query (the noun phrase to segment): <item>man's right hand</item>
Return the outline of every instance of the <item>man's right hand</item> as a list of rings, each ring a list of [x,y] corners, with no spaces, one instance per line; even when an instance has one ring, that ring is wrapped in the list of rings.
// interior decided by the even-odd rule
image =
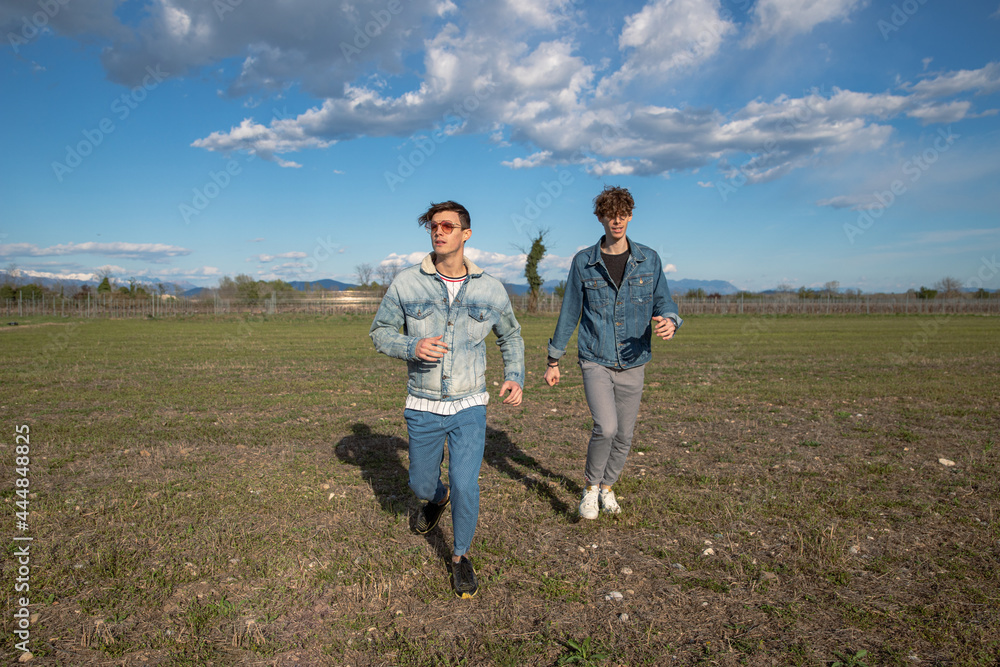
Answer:
[[[548,366],[543,378],[550,387],[559,383],[560,377],[559,366]]]
[[[420,359],[424,361],[433,363],[441,360],[448,349],[447,345],[441,342],[443,336],[439,335],[440,336],[424,338],[418,341],[416,348],[416,356]]]

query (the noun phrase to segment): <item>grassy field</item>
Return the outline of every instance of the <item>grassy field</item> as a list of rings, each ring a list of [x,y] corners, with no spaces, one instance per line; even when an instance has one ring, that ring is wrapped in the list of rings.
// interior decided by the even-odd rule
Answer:
[[[280,318],[68,321],[37,317],[0,330],[0,407],[4,416],[2,498],[4,660],[15,661],[17,536],[30,536],[30,647],[35,665],[731,665],[996,665],[1000,659],[1000,319],[987,317],[690,317],[674,341],[655,343],[632,454],[617,490],[624,514],[583,523],[575,517],[590,426],[578,368],[567,362],[560,386],[546,388],[540,378],[555,317],[522,317],[529,374],[521,408],[490,404],[479,529],[471,553],[483,587],[472,601],[453,597],[445,564],[451,541],[450,514],[426,537],[410,530],[417,504],[406,486],[405,364],[376,354],[367,336],[370,317]],[[15,430],[30,427],[29,504],[18,507]],[[488,378],[495,400],[502,366],[494,348]],[[14,527],[26,506],[28,531]]]

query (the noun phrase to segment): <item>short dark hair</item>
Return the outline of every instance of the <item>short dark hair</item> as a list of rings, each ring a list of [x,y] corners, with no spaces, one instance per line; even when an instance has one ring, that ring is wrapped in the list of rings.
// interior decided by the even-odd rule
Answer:
[[[594,200],[594,213],[598,218],[613,219],[631,214],[635,206],[633,198],[627,189],[616,186],[605,186],[603,190]]]
[[[418,224],[425,225],[431,222],[434,216],[441,212],[457,212],[463,229],[471,229],[471,218],[466,208],[454,201],[449,200],[444,202],[436,203],[432,202],[429,209],[418,218]]]

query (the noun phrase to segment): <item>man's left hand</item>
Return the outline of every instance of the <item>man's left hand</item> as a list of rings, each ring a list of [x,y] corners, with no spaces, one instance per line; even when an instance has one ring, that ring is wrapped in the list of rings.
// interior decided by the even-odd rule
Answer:
[[[504,404],[515,406],[520,406],[522,399],[522,387],[517,383],[513,381],[505,381],[500,390],[500,397],[503,398],[504,394],[509,391],[510,393],[507,397],[502,400]]]
[[[659,316],[654,316],[652,319],[656,324],[654,332],[657,336],[664,340],[670,340],[674,335],[676,328],[673,320]]]

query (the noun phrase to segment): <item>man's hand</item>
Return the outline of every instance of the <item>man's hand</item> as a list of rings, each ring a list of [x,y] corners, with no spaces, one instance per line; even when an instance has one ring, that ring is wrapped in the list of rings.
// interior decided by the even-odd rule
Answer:
[[[515,406],[520,406],[522,399],[522,388],[516,381],[505,381],[500,390],[500,397],[503,398],[504,394],[508,391],[511,393],[503,401],[504,404]]]
[[[559,383],[560,377],[560,371],[558,365],[554,366],[548,366],[543,376],[544,381],[551,387]]]
[[[670,319],[659,316],[655,316],[651,319],[657,323],[654,332],[657,336],[664,340],[670,340],[674,335],[676,328],[674,322]]]
[[[447,345],[441,342],[443,336],[439,335],[440,336],[424,338],[418,341],[416,348],[416,356],[423,361],[434,363],[441,360],[448,349]]]

